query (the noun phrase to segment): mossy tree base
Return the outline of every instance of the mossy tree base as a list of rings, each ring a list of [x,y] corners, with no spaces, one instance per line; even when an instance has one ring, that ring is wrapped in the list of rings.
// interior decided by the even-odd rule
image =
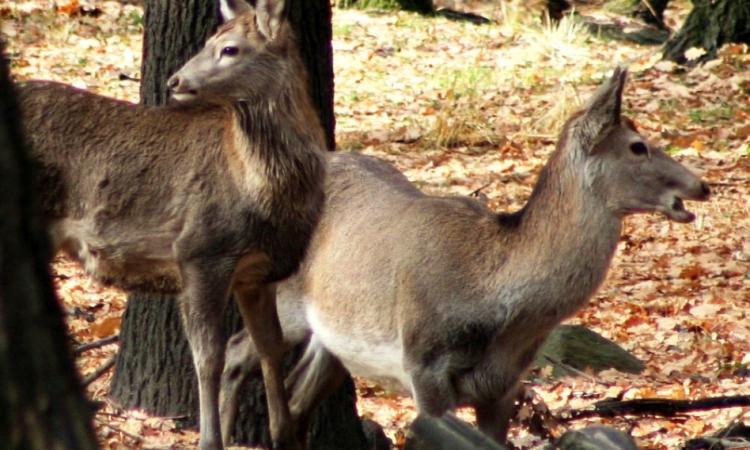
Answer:
[[[561,325],[554,329],[539,351],[534,365],[538,367],[553,366],[553,376],[575,375],[569,368],[581,371],[590,370],[597,372],[612,368],[623,372],[636,374],[643,371],[644,363],[615,343],[582,326],[576,325]]]

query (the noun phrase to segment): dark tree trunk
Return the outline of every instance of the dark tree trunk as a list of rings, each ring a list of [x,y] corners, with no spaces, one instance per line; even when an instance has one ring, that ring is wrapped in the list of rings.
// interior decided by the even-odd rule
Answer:
[[[181,323],[177,299],[149,294],[132,293],[129,297],[121,328],[121,344],[116,361],[110,396],[125,408],[142,408],[154,414],[165,416],[185,416],[188,423],[195,423],[197,407],[197,381],[188,344]],[[219,23],[216,6],[210,0],[147,0],[145,4],[143,58],[141,70],[141,102],[148,105],[164,105],[168,99],[166,80],[201,49],[207,37],[213,33]]]
[[[32,167],[27,157],[20,131],[19,117],[2,48],[0,44],[0,216],[0,351],[0,441],[3,448],[33,450],[95,449],[97,445],[91,426],[91,407],[84,398],[69,349],[60,306],[55,298],[49,273],[50,250],[37,198]]]
[[[330,2],[323,0],[293,0],[289,9],[289,18],[295,30],[301,55],[308,73],[309,91],[325,132],[327,145],[329,150],[335,150],[334,82],[332,40],[332,19]]]
[[[676,35],[668,41],[664,48],[663,57],[682,64],[687,63],[693,64],[716,58],[718,50],[723,44],[733,42],[750,43],[750,3],[746,0],[693,0],[693,8],[682,27]],[[688,61],[685,57],[685,52],[692,47],[698,47],[706,50],[706,54],[696,60]]]
[[[197,413],[197,380],[188,343],[183,330],[178,303],[175,298],[152,294],[130,293],[121,327],[121,345],[117,355],[110,393],[110,397],[125,408],[140,408],[159,416],[176,417],[184,416],[187,424],[195,424]]]
[[[214,32],[218,24],[218,18],[216,8],[211,0],[145,0],[144,23],[145,33],[143,47],[143,57],[141,71],[141,102],[147,105],[164,105],[168,99],[166,80],[202,48],[206,38]]]
[[[571,4],[566,0],[547,0],[547,9],[548,15],[551,20],[556,22],[562,19],[563,15],[567,11],[571,8]]]
[[[159,415],[185,417],[187,423],[194,423],[197,416],[197,384],[188,345],[183,332],[177,302],[172,298],[164,298],[151,294],[131,293],[122,323],[122,344],[117,358],[111,392],[112,398],[127,408],[138,407]],[[141,94],[143,103],[157,105],[167,101],[166,79],[199,50],[218,23],[214,5],[206,0],[173,0],[146,0],[144,54]],[[329,149],[334,150],[333,78],[331,13],[329,1],[323,0],[294,0],[289,7],[289,17],[296,30],[302,57],[307,67],[311,93],[326,133]],[[320,406],[312,421],[310,444],[312,449],[329,450],[356,450],[365,448],[363,433],[356,414],[353,384],[350,380]],[[262,381],[255,378],[244,389],[235,427],[234,440],[244,444],[269,446],[270,442]],[[232,301],[226,328],[229,332],[239,329],[241,321]]]

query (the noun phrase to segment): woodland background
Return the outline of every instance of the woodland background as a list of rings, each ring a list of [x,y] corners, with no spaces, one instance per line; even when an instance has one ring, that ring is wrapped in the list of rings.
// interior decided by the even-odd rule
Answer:
[[[530,391],[558,417],[569,408],[581,408],[608,397],[688,399],[750,393],[750,196],[750,51],[742,44],[724,45],[716,59],[689,69],[661,59],[660,47],[640,45],[591,33],[579,18],[566,16],[556,25],[540,20],[542,2],[435,2],[480,14],[494,23],[481,25],[406,12],[333,8],[337,149],[375,155],[391,161],[424,191],[465,196],[480,191],[494,210],[515,210],[523,205],[566,117],[577,109],[617,62],[631,67],[624,107],[644,134],[707,179],[715,194],[710,202],[688,205],[698,219],[687,225],[671,223],[656,215],[629,217],[608,278],[590,304],[569,322],[585,325],[620,344],[646,363],[644,372],[636,376],[610,371],[553,380],[547,367],[532,373]],[[58,80],[105,95],[137,102],[143,27],[143,4],[138,1],[18,1],[0,1],[0,38],[6,41],[12,76],[18,80],[35,78]],[[125,300],[124,292],[102,288],[87,278],[76,265],[59,256],[54,261],[54,284],[64,307],[69,331],[75,346],[117,334]],[[181,428],[178,420],[150,417],[141,412],[122,410],[107,399],[111,373],[106,372],[86,386],[88,396],[103,403],[94,420],[102,448],[179,448],[196,444],[197,431]],[[604,422],[630,431],[644,448],[678,448],[687,438],[712,433],[746,417],[748,409],[732,408],[669,418],[594,419],[545,425],[554,434],[592,422]],[[415,415],[411,399],[390,395],[366,380],[357,380],[359,414],[379,422],[397,447],[403,444],[404,431]],[[106,364],[118,349],[115,343],[78,354],[76,363],[84,379]],[[594,1],[578,11],[601,22],[614,22],[625,29],[637,24]],[[675,1],[666,9],[665,23],[676,31],[690,10],[690,2]],[[511,437],[517,446],[531,448],[543,441],[524,427],[514,427]],[[702,56],[697,48],[686,55],[690,60]],[[530,406],[519,413],[529,416]],[[468,411],[459,415],[471,421]]]

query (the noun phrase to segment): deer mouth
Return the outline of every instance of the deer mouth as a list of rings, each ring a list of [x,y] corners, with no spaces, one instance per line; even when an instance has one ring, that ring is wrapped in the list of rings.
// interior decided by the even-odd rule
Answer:
[[[193,90],[185,90],[180,92],[172,91],[172,98],[176,100],[181,102],[193,100],[198,97],[197,91]]]
[[[667,207],[662,209],[661,213],[663,213],[671,220],[682,223],[687,223],[692,222],[695,218],[695,214],[689,211],[685,208],[683,199],[681,197],[675,196]]]
[[[683,198],[688,200],[699,201],[707,201],[710,197],[711,191],[708,184],[704,182],[702,182],[693,189],[687,192],[682,192],[683,196],[673,194],[667,206],[659,210],[668,217],[668,218],[677,222],[686,223],[693,221],[695,218],[695,214],[687,210],[685,207]]]

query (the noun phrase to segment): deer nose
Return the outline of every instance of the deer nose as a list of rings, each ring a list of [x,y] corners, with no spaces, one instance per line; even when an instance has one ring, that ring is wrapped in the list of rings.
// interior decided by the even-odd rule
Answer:
[[[168,89],[174,92],[177,92],[179,87],[181,83],[181,79],[179,75],[175,74],[167,81],[167,85]]]

